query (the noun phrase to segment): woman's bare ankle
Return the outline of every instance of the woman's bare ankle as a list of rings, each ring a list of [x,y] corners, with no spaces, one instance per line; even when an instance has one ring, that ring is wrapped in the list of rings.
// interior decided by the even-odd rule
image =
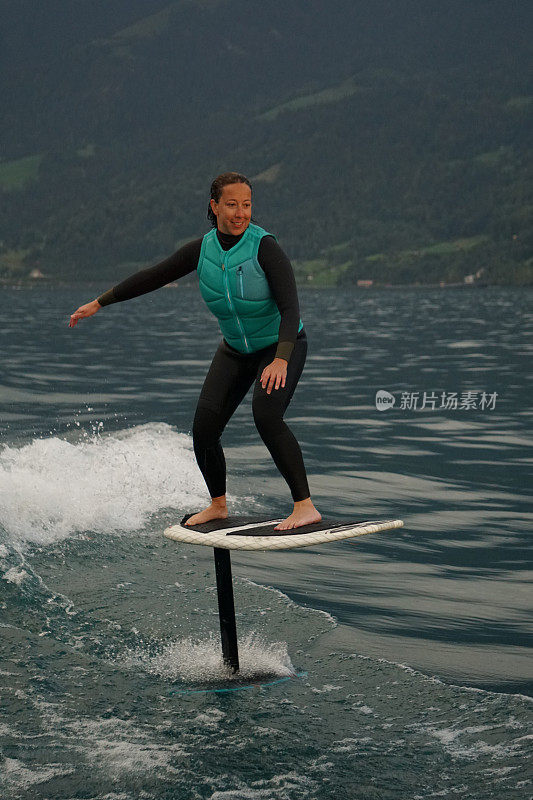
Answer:
[[[299,501],[293,501],[295,510],[299,508],[315,508],[314,504],[312,501],[310,495],[309,497],[303,500]]]
[[[211,506],[215,508],[223,509],[227,510],[226,497],[225,495],[215,498],[211,498]]]

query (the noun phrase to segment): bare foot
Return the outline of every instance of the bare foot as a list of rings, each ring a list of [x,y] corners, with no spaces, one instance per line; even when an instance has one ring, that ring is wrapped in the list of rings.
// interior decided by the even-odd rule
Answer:
[[[315,507],[309,497],[307,500],[294,502],[294,511],[284,520],[275,527],[274,530],[283,530],[295,528],[305,525],[320,521],[322,519],[321,515]]]
[[[203,510],[191,516],[184,524],[188,526],[199,524],[210,521],[214,519],[226,519],[228,516],[228,510],[226,504],[212,502],[210,506]]]

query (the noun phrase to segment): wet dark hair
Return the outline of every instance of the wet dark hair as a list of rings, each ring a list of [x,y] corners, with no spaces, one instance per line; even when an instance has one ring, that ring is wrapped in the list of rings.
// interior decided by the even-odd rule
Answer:
[[[238,183],[245,183],[252,189],[251,183],[246,176],[237,172],[228,172],[218,175],[211,184],[210,197],[218,203],[222,194],[223,188],[227,185]],[[213,227],[217,227],[217,218],[209,204],[207,213],[207,217]]]

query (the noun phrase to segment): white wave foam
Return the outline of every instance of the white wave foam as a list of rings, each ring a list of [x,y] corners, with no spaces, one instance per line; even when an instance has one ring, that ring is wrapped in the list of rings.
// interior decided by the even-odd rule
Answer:
[[[141,649],[132,650],[119,660],[126,669],[138,669],[170,679],[196,683],[230,679],[231,674],[222,661],[220,641],[212,635],[207,640],[198,641],[188,638],[170,642],[154,654]],[[251,678],[259,674],[290,676],[296,673],[287,651],[287,644],[282,642],[268,642],[251,632],[239,641],[239,678]]]
[[[8,570],[2,575],[2,579],[14,584],[19,585],[28,577],[28,572],[25,570],[20,570],[15,567]]]
[[[143,774],[157,774],[161,769],[175,773],[179,772],[172,763],[178,756],[189,755],[178,742],[165,747],[150,741],[150,731],[144,726],[137,725],[132,721],[111,717],[106,719],[98,718],[94,720],[86,719],[72,720],[69,727],[81,742],[90,743],[90,747],[84,747],[85,755],[99,767],[103,765],[110,772],[116,774],[138,773]]]
[[[522,754],[529,743],[529,737],[525,736],[494,743],[487,742],[482,738],[476,738],[472,741],[472,736],[482,733],[490,733],[501,737],[501,729],[509,727],[504,723],[497,723],[493,725],[475,726],[466,726],[462,728],[437,728],[431,725],[419,726],[439,741],[445,750],[453,756],[475,761],[482,756],[488,756],[492,759],[504,759],[516,754]]]
[[[35,440],[20,448],[6,446],[0,453],[0,520],[12,544],[20,545],[28,541],[44,544],[64,539],[75,533],[89,530],[101,533],[138,530],[146,523],[149,515],[163,508],[184,509],[205,502],[208,498],[202,476],[196,465],[190,436],[176,431],[166,423],[151,423],[108,435],[86,435],[81,441],[74,443],[55,437]]]
[[[248,784],[238,777],[227,775],[227,782],[231,780],[238,785],[234,788],[222,790],[216,790],[207,800],[273,800],[273,798],[304,797],[310,797],[312,790],[314,797],[319,796],[314,793],[318,786],[318,781],[310,776],[296,771],[290,771],[285,773],[275,774],[271,777],[252,781]]]
[[[354,653],[349,657],[384,664],[399,668],[406,673],[422,679],[425,682],[438,684],[462,691],[463,692],[475,693],[489,697],[508,697],[523,701],[529,704],[533,703],[533,697],[519,693],[505,692],[499,692],[482,688],[457,684],[450,681],[445,681],[434,675],[429,675],[406,664],[389,660],[384,658],[377,658],[358,653]]]
[[[24,763],[17,759],[7,757],[3,760],[1,783],[9,790],[16,787],[19,789],[27,789],[33,785],[43,783],[48,781],[55,777],[62,776],[66,776],[74,772],[74,767],[67,767],[58,763],[35,767],[31,769],[26,767]]]

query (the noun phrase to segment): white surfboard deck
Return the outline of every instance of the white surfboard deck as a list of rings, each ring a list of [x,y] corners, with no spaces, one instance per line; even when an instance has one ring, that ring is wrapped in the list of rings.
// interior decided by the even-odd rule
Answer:
[[[308,546],[400,528],[404,524],[402,520],[377,520],[348,522],[330,519],[293,529],[278,531],[274,530],[275,526],[285,518],[265,519],[248,516],[231,516],[224,520],[214,520],[200,525],[186,526],[185,522],[192,514],[184,516],[180,523],[169,527],[163,532],[168,539],[191,544],[232,550],[282,550]]]

